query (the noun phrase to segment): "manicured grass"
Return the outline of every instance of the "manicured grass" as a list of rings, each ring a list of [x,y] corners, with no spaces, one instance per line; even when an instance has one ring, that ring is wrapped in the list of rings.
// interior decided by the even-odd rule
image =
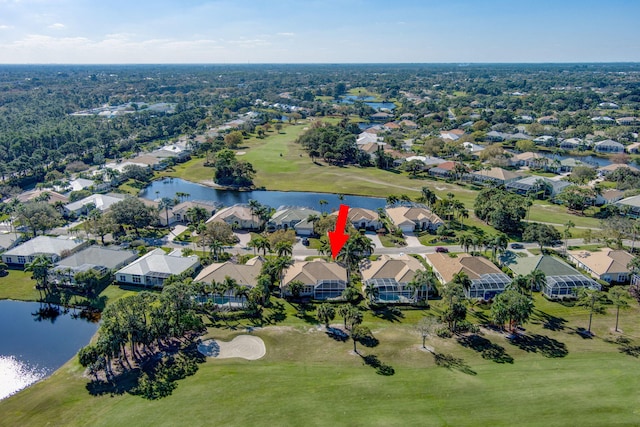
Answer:
[[[0,277],[0,299],[6,299],[30,301],[38,300],[39,294],[35,287],[35,281],[31,279],[31,273],[20,270],[8,270],[8,274],[6,276]]]
[[[517,346],[499,333],[485,330],[480,340],[498,350],[500,357],[482,354],[470,347],[464,347],[455,339],[429,339],[426,343],[446,359],[438,366],[433,355],[420,349],[421,339],[411,326],[427,312],[419,310],[404,310],[402,318],[365,315],[365,323],[380,342],[375,348],[358,345],[361,355],[375,355],[380,362],[393,367],[395,375],[380,376],[359,355],[353,354],[351,341],[342,342],[332,339],[313,324],[295,317],[296,308],[286,302],[284,326],[269,327],[253,331],[266,342],[267,354],[263,359],[251,362],[239,359],[208,359],[194,375],[178,382],[178,386],[171,396],[157,401],[148,401],[130,394],[90,396],[85,387],[87,379],[75,360],[70,361],[50,378],[0,403],[0,412],[10,425],[105,425],[203,425],[438,425],[539,425],[554,426],[577,425],[633,425],[638,421],[635,412],[640,399],[636,391],[640,376],[636,358],[620,351],[626,346],[612,342],[613,310],[608,315],[594,317],[595,338],[583,339],[576,331],[588,323],[587,309],[547,301],[536,295],[536,312],[525,333],[533,339]],[[631,339],[638,339],[638,307],[635,303],[624,315],[620,326]],[[207,336],[228,340],[244,331],[228,327],[210,329]],[[485,310],[476,307],[469,310],[471,319],[486,316]],[[431,311],[438,312],[441,305],[437,301]]]

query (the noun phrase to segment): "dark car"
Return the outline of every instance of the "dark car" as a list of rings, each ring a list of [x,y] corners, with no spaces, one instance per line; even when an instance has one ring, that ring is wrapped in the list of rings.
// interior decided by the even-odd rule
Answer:
[[[523,249],[524,247],[524,245],[520,243],[513,243],[509,246],[513,249]]]
[[[309,246],[310,243],[308,238],[304,238],[303,240],[302,238],[302,244],[305,246]]]
[[[448,248],[442,247],[436,247],[435,250],[436,252],[443,253],[447,253],[449,252]]]

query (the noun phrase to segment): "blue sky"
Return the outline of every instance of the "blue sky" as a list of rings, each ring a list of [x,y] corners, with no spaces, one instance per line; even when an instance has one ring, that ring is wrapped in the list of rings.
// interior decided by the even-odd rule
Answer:
[[[511,0],[399,0],[215,0],[126,0],[0,0],[0,63],[282,63],[443,62],[597,62],[640,61],[640,0],[543,0],[533,1]]]

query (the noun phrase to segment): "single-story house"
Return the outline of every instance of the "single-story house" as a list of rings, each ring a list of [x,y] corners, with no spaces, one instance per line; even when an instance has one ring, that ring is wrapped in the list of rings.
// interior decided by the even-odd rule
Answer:
[[[525,166],[533,168],[540,167],[548,163],[549,163],[549,159],[545,156],[538,153],[532,152],[526,152],[517,154],[510,158],[510,161],[512,165],[520,167]]]
[[[21,241],[21,237],[17,233],[9,232],[0,232],[0,252],[3,252],[14,247]]]
[[[594,150],[599,153],[621,153],[625,151],[624,145],[619,142],[610,139],[606,139],[608,140],[599,141],[594,144]]]
[[[616,124],[616,120],[610,117],[606,116],[598,116],[591,118],[591,121],[596,124],[603,125],[612,125]]]
[[[504,133],[493,130],[486,134],[486,138],[488,141],[495,142],[501,142],[505,140],[505,138]]]
[[[585,270],[595,278],[609,282],[625,282],[629,280],[630,275],[630,271],[627,266],[634,257],[629,252],[622,250],[614,250],[610,248],[603,248],[599,251],[591,252],[586,250],[568,251],[567,254],[569,260],[577,265],[577,267]]]
[[[640,142],[636,142],[631,144],[626,147],[626,151],[630,154],[636,154],[640,153]]]
[[[166,279],[173,275],[179,275],[190,270],[194,272],[200,267],[199,257],[192,255],[187,257],[181,256],[181,248],[167,254],[162,249],[158,248],[151,251],[117,271],[116,274],[116,280],[120,283],[131,284],[148,287],[162,287]]]
[[[26,191],[16,196],[16,199],[22,203],[41,200],[45,201],[49,204],[53,205],[58,202],[67,203],[69,202],[69,198],[66,196],[55,191],[50,190],[46,189],[36,189],[32,190]]]
[[[433,231],[444,224],[443,220],[429,209],[420,205],[411,205],[409,206],[386,207],[386,211],[387,215],[394,225],[402,230],[403,233],[410,233],[415,231],[428,230]]]
[[[618,109],[620,108],[618,104],[611,102],[603,102],[598,104],[598,107],[602,109]]]
[[[358,135],[358,136],[356,140],[356,144],[359,145],[363,145],[371,143],[376,143],[380,141],[380,137],[379,137],[375,134],[367,132],[363,132]]]
[[[506,265],[511,269],[515,275],[527,275],[536,270],[541,271],[545,274],[546,280],[541,289],[533,289],[537,291],[540,290],[546,296],[551,299],[558,299],[571,298],[575,297],[578,289],[583,288],[601,289],[601,286],[597,282],[581,273],[560,259],[547,255],[537,255],[539,256],[521,257],[515,257]]]
[[[425,270],[424,266],[415,258],[406,254],[401,256],[393,258],[387,255],[383,255],[375,261],[366,261],[361,264],[360,269],[362,275],[363,287],[363,291],[369,286],[373,286],[376,291],[374,301],[380,303],[409,302],[414,302],[414,297],[418,299],[426,297],[428,290],[426,285],[417,291],[407,286],[412,280],[418,270]]]
[[[201,270],[193,281],[208,284],[224,282],[227,278],[231,278],[240,286],[246,286],[252,288],[257,286],[257,279],[261,272],[262,267],[264,263],[264,259],[258,256],[249,259],[245,264],[237,264],[229,261],[222,263],[214,263],[207,266]],[[225,304],[229,303],[233,305],[244,304],[246,301],[246,297],[241,295],[236,295],[233,290],[228,290],[220,299],[214,298],[214,302],[221,304]]]
[[[634,126],[640,124],[640,120],[636,117],[621,117],[616,119],[616,121],[619,125],[626,126]]]
[[[393,115],[388,113],[382,112],[378,112],[371,115],[370,116],[370,120],[373,122],[385,123],[387,122],[394,117]]]
[[[616,189],[606,189],[596,196],[595,204],[598,205],[612,204],[620,200],[624,197],[624,192]]]
[[[188,213],[189,209],[196,207],[204,208],[207,212],[208,217],[213,216],[215,213],[222,205],[218,202],[205,200],[193,200],[180,203],[168,210],[169,225],[176,223],[185,224],[190,222]],[[163,210],[159,215],[160,224],[166,227],[167,216]]]
[[[550,146],[554,146],[558,143],[556,137],[548,135],[543,135],[533,139],[533,142],[539,145]]]
[[[430,175],[442,178],[450,178],[454,176],[456,162],[450,161],[445,162],[441,163],[434,167],[430,168],[428,172]]]
[[[312,261],[296,261],[285,271],[284,278],[281,288],[283,295],[291,295],[289,288],[289,284],[294,281],[300,281],[304,286],[300,294],[303,297],[310,297],[314,299],[321,300],[340,297],[347,285],[347,273],[345,268],[334,262],[328,262],[322,259],[316,259]]]
[[[604,176],[619,169],[627,169],[634,172],[640,173],[639,169],[633,166],[627,164],[619,163],[613,163],[606,166],[600,167],[596,170],[600,176]]]
[[[504,185],[512,181],[515,181],[522,178],[522,174],[513,172],[497,167],[493,167],[488,170],[480,170],[462,175],[464,179],[470,181],[483,184],[500,185]]]
[[[105,213],[113,204],[120,202],[125,199],[125,196],[120,194],[94,194],[87,197],[65,205],[64,210],[65,215],[74,215],[79,216],[88,214],[90,210],[95,209]]]
[[[635,217],[640,217],[640,195],[636,195],[622,199],[613,204],[622,210],[629,210],[628,215]]]
[[[235,205],[222,209],[215,213],[212,217],[207,220],[207,223],[214,221],[221,221],[239,229],[253,230],[258,229],[262,226],[263,222],[258,216],[253,213],[249,205],[245,204],[235,204]]]
[[[70,255],[88,245],[88,242],[75,238],[69,238],[65,236],[54,237],[44,236],[38,236],[2,253],[2,261],[8,265],[17,266],[21,267],[31,262],[39,255],[45,255],[54,263],[63,258]]]
[[[313,223],[306,220],[311,216],[315,216],[319,217],[322,214],[318,211],[307,207],[294,207],[284,206],[278,208],[267,223],[267,231],[271,232],[282,229],[285,230],[291,229],[295,230],[296,234],[303,236],[309,236],[313,234]]]
[[[571,172],[575,167],[582,166],[595,168],[595,166],[581,161],[574,158],[567,158],[560,160],[557,172]]]
[[[561,149],[571,151],[580,151],[584,150],[589,146],[588,142],[580,138],[575,137],[573,138],[569,138],[562,141],[559,146]]]
[[[512,181],[505,185],[505,188],[518,194],[524,195],[546,191],[551,194],[547,194],[552,197],[557,195],[565,188],[571,185],[571,182],[560,180],[552,180],[546,177],[536,176],[530,176],[514,181]]]
[[[543,116],[538,119],[538,122],[543,125],[556,125],[560,122],[559,121],[556,117],[552,116]]]
[[[464,291],[467,298],[481,299],[488,300],[503,292],[512,279],[489,260],[480,256],[474,256],[464,253],[452,258],[449,254],[437,253],[425,255],[426,261],[433,268],[433,272],[441,283],[445,284],[453,280],[454,276],[462,271],[468,276],[472,283],[469,289]]]
[[[382,226],[378,213],[372,210],[367,209],[363,208],[357,208],[351,207],[348,212],[348,220],[354,227],[356,229],[377,230],[381,228]],[[331,215],[336,215],[339,213],[334,211]]]
[[[130,251],[114,248],[94,245],[81,250],[57,262],[55,267],[52,270],[52,279],[74,284],[74,276],[78,273],[93,270],[101,276],[103,276],[109,272],[120,268],[138,258],[137,253]]]

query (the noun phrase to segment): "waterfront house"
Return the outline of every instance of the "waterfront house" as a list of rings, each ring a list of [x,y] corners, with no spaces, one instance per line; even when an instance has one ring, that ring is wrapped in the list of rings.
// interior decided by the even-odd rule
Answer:
[[[162,287],[166,279],[173,275],[179,275],[189,271],[194,273],[200,266],[199,258],[194,255],[186,257],[182,256],[180,248],[167,255],[164,250],[158,248],[151,251],[134,261],[130,263],[116,272],[116,280],[122,284],[130,284],[147,287]]]

